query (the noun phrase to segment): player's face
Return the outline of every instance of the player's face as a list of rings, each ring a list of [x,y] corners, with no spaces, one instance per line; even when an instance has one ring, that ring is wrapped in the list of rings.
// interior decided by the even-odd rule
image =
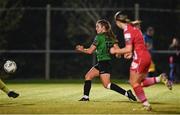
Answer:
[[[153,36],[154,34],[154,30],[155,29],[151,28],[148,30],[148,35]]]
[[[122,29],[122,23],[120,21],[116,21],[116,25],[120,28]]]
[[[104,32],[104,30],[103,26],[99,23],[97,23],[96,26],[96,30],[97,34]]]

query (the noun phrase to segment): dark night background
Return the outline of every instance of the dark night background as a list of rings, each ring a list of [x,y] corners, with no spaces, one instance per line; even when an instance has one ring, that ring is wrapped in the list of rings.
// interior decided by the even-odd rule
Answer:
[[[48,3],[51,7],[50,27],[51,31],[50,38],[50,50],[74,50],[74,46],[79,43],[89,47],[95,35],[95,22],[99,19],[104,18],[110,21],[114,31],[120,41],[123,41],[122,32],[118,30],[113,21],[113,15],[120,9],[124,9],[129,14],[131,19],[134,20],[134,4],[138,3],[140,7],[139,14],[142,21],[142,29],[143,33],[149,25],[155,27],[155,33],[153,42],[155,50],[167,50],[171,41],[175,35],[178,39],[180,36],[180,0],[97,0],[87,0],[17,0],[0,0],[0,48],[7,51],[14,50],[45,50],[46,36],[46,8]],[[55,79],[68,78],[82,78],[85,73],[92,65],[92,56],[74,53],[70,54],[56,53],[51,53],[51,78]],[[2,52],[0,55],[1,60],[11,59],[16,61],[18,65],[18,69],[11,79],[24,78],[29,79],[33,78],[42,79],[44,78],[45,58],[45,53],[14,53]],[[113,73],[116,78],[121,78],[121,76],[128,76],[128,67],[130,63],[128,60],[120,59],[115,59]],[[157,66],[157,73],[163,71],[168,72],[168,58],[169,54],[154,54],[154,60]],[[114,8],[114,10],[94,10],[90,11],[84,10],[85,11],[76,10],[80,8],[95,8],[99,9],[104,8]],[[119,42],[122,47],[124,42]],[[56,8],[62,8],[57,10]]]

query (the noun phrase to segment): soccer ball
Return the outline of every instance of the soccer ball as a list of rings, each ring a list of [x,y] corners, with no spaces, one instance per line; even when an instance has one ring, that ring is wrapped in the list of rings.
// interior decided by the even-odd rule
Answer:
[[[17,67],[16,63],[15,62],[11,60],[7,60],[4,65],[4,70],[8,73],[14,73],[16,71]]]

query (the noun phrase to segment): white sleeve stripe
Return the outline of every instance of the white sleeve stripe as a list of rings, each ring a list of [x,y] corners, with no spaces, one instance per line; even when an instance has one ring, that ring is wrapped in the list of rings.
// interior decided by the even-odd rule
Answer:
[[[127,33],[123,35],[125,36],[123,37],[127,38],[131,38],[131,34],[129,33]]]

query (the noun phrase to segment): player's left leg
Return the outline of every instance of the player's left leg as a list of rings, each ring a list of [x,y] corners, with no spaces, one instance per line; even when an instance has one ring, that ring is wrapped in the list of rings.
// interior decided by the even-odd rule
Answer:
[[[172,90],[172,84],[170,80],[168,80],[168,76],[164,73],[160,74],[159,76],[155,77],[146,78],[141,82],[141,86],[144,87],[152,86],[153,85],[160,82],[164,83],[168,88],[168,89]]]
[[[168,77],[167,74],[163,73],[158,76],[158,78],[161,80],[159,81],[163,83],[169,88],[167,89],[172,90],[172,83],[169,79],[168,81]]]
[[[146,78],[141,82],[141,86],[144,87],[152,86],[153,85],[161,81],[157,80],[156,81],[156,77],[152,77],[150,78]]]
[[[10,91],[3,81],[0,79],[0,89],[4,92],[10,97],[15,98],[19,96],[19,94],[13,91]]]
[[[115,91],[129,98],[130,100],[137,101],[136,98],[133,94],[131,90],[127,90],[127,91],[114,83],[111,83],[110,80],[110,74],[108,73],[103,73],[105,74],[100,74],[100,77],[104,87],[108,89],[114,90]]]
[[[10,91],[3,81],[0,79],[0,89],[7,94],[8,94],[9,90]]]

